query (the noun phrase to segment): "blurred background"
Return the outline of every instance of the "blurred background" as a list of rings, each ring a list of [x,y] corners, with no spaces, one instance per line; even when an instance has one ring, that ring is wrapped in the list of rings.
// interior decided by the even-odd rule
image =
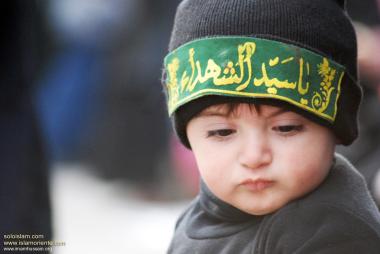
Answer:
[[[65,242],[66,246],[53,248],[54,253],[115,253],[151,254],[165,253],[174,229],[176,219],[197,192],[199,178],[193,156],[173,135],[167,114],[161,83],[162,61],[167,52],[167,47],[178,0],[5,0],[0,3],[2,15],[1,59],[0,128],[0,232],[6,234],[43,234],[45,239]],[[374,197],[380,203],[380,0],[348,0],[348,9],[357,29],[359,49],[359,65],[364,94],[360,119],[361,137],[350,147],[339,147],[338,151],[346,155],[363,174]]]

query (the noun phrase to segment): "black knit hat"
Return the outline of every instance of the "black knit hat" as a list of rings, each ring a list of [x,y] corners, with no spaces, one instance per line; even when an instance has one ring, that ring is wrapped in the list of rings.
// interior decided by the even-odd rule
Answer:
[[[177,10],[169,47],[170,54],[191,43],[208,39],[245,37],[254,39],[254,44],[275,42],[276,47],[283,47],[288,44],[297,55],[301,48],[308,54],[315,54],[323,58],[323,63],[317,65],[323,69],[323,64],[331,72],[320,70],[318,74],[326,74],[324,81],[328,80],[328,74],[338,74],[339,68],[343,68],[341,78],[336,88],[335,109],[332,119],[328,119],[322,115],[318,115],[317,109],[303,107],[302,103],[289,101],[278,96],[267,97],[263,95],[250,97],[226,94],[219,94],[205,93],[201,96],[188,96],[172,110],[174,125],[177,134],[184,145],[190,147],[186,134],[186,126],[190,119],[207,107],[211,105],[230,102],[267,103],[288,107],[323,125],[330,127],[344,145],[349,145],[357,138],[358,132],[357,114],[362,95],[357,76],[357,52],[356,35],[345,8],[345,0],[223,0],[183,0]],[[168,103],[170,103],[169,88],[170,84],[166,83]],[[336,63],[336,70],[329,67],[329,61]],[[170,76],[170,66],[166,65],[166,76]],[[180,83],[181,74],[179,78],[175,77],[175,82]],[[183,81],[186,77],[186,71],[182,76]],[[311,82],[311,86],[320,85]],[[214,48],[208,48],[210,52]],[[178,65],[174,70],[178,70]]]

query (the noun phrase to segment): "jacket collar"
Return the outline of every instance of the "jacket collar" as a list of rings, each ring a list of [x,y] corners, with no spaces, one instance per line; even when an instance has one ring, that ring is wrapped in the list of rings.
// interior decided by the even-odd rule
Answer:
[[[203,210],[209,215],[218,219],[228,222],[242,222],[250,220],[255,216],[244,212],[221,200],[214,195],[209,189],[206,185],[202,179],[200,186],[200,204]]]
[[[216,197],[208,188],[205,183],[201,180],[200,191],[198,197],[198,201],[191,213],[186,227],[186,233],[190,238],[197,239],[206,239],[225,237],[242,231],[256,224],[255,228],[259,226],[259,222],[262,220],[263,216],[255,216],[244,212],[230,205]]]

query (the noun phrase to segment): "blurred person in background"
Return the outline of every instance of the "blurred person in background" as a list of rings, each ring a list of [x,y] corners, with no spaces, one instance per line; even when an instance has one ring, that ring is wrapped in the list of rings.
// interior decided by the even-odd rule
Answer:
[[[45,240],[51,240],[52,236],[51,223],[51,214],[48,187],[48,165],[46,161],[39,128],[36,120],[34,107],[31,99],[37,77],[41,71],[46,43],[44,39],[42,3],[38,1],[7,0],[1,2],[1,28],[2,34],[1,39],[0,98],[0,198],[0,230],[2,234],[36,234],[43,235]]]
[[[77,162],[83,160],[83,152],[85,148],[86,140],[92,138],[93,127],[96,122],[92,122],[102,108],[101,96],[105,89],[105,58],[113,43],[132,20],[129,20],[132,15],[131,4],[135,1],[113,0],[108,1],[90,0],[75,0],[55,1],[47,1],[47,18],[54,41],[55,49],[49,62],[49,67],[39,83],[39,88],[36,94],[39,115],[49,149],[49,158],[55,162]]]
[[[101,178],[124,181],[126,186],[133,187],[145,197],[155,198],[162,186],[172,186],[164,184],[168,181],[169,152],[168,154],[169,125],[165,116],[164,96],[160,86],[161,60],[166,51],[169,28],[178,0],[162,1],[113,0],[109,1],[93,0],[73,0],[57,1],[51,0],[49,4],[49,22],[57,42],[57,50],[36,94],[39,114],[47,139],[51,160],[55,162],[88,164]],[[168,194],[177,192],[168,190],[164,190]]]
[[[380,77],[380,0],[366,0],[360,1],[352,0],[348,0],[347,5],[348,11],[355,22],[355,26],[358,37],[358,54],[359,70],[364,93],[364,98],[361,107],[361,112],[359,120],[360,124],[360,133],[359,138],[350,148],[339,146],[338,151],[346,155],[361,172],[367,180],[370,190],[375,198],[380,208],[380,188],[379,184],[380,174]]]
[[[168,146],[169,128],[165,115],[164,96],[159,85],[159,77],[161,66],[160,60],[166,49],[168,33],[170,33],[169,24],[175,8],[176,0],[170,1],[135,1],[133,13],[135,14],[133,21],[125,24],[126,28],[108,53],[106,59],[106,86],[103,96],[104,108],[97,119],[95,139],[93,145],[97,149],[88,149],[90,160],[95,164],[102,176],[109,179],[120,179],[133,186],[146,197],[154,198],[166,173],[168,164]]]

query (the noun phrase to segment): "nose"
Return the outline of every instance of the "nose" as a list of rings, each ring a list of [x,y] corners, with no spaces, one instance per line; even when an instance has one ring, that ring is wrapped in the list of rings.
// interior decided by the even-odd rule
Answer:
[[[244,139],[239,155],[239,163],[244,167],[250,169],[262,169],[269,165],[272,161],[272,151],[268,140],[264,133],[253,133]]]

